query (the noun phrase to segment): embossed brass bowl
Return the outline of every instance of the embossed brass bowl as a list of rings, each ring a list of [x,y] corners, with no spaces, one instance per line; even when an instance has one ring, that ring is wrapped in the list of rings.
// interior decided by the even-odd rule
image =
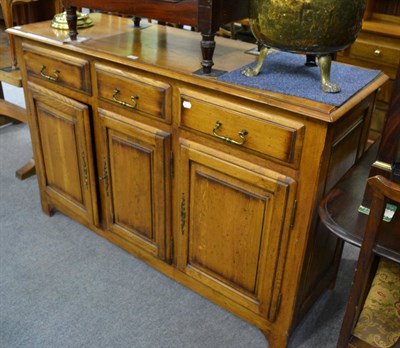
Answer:
[[[264,59],[268,48],[274,48],[290,52],[318,56],[321,71],[322,89],[326,92],[337,92],[341,89],[330,81],[331,54],[343,49],[354,42],[361,28],[363,16],[367,0],[250,0],[250,23],[252,31],[259,45],[264,48],[261,53],[259,62]],[[259,72],[261,66],[242,72],[248,76],[256,76]]]

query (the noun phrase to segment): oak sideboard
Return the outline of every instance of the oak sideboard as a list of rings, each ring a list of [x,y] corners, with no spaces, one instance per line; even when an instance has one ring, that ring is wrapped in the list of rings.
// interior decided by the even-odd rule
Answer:
[[[43,212],[50,215],[57,211],[65,214],[177,281],[256,326],[265,334],[270,347],[281,348],[286,346],[290,334],[322,292],[334,284],[343,245],[319,223],[316,208],[322,196],[358,161],[364,151],[377,90],[388,78],[380,74],[339,107],[298,97],[221,81],[191,74],[198,68],[200,50],[197,33],[165,26],[153,25],[145,29],[133,28],[129,19],[101,14],[92,14],[95,25],[80,32],[84,40],[68,42],[68,33],[51,29],[49,21],[14,28],[9,31],[15,38],[29,116],[29,121]],[[214,60],[216,68],[231,71],[254,61],[256,57],[244,53],[254,45],[218,37]]]

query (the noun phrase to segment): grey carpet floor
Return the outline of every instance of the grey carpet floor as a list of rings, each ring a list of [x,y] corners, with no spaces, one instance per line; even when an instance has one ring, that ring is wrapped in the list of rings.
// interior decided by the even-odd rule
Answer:
[[[62,347],[169,348],[266,348],[266,340],[258,329],[175,282],[92,232],[59,213],[50,218],[41,212],[36,176],[23,181],[15,179],[15,170],[32,157],[28,126],[22,124],[0,128],[0,348]],[[346,246],[344,252],[336,288],[325,292],[292,335],[289,346],[298,348],[335,347],[357,254],[357,249]]]

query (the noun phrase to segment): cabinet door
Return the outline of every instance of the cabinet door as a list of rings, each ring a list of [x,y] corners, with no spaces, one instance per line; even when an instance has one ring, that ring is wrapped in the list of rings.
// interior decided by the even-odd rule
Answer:
[[[276,319],[281,299],[281,284],[289,235],[291,211],[293,206],[295,190],[295,183],[292,179],[253,164],[191,142],[181,141],[180,156],[179,186],[180,204],[177,231],[177,238],[179,242],[178,268],[192,277],[221,293],[225,296],[272,321]]]
[[[31,124],[34,143],[39,167],[38,176],[42,197],[48,204],[48,209],[54,207],[74,217],[83,222],[98,223],[98,214],[96,196],[96,190],[94,178],[94,171],[91,131],[88,106],[36,85],[30,84],[29,90],[32,120]]]
[[[106,203],[105,210],[106,229],[124,238],[150,253],[164,259],[169,259],[169,243],[167,239],[170,229],[169,225],[170,193],[170,135],[160,130],[129,120],[121,121],[119,116],[110,112],[100,110],[99,115],[101,132],[102,150],[99,169]]]

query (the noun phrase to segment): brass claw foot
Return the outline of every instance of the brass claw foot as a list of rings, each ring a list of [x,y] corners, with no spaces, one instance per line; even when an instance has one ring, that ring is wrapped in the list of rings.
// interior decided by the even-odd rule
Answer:
[[[321,81],[321,88],[323,92],[328,93],[337,93],[341,91],[341,87],[336,84],[331,82],[327,82],[323,83]]]
[[[248,77],[253,77],[258,75],[259,71],[257,71],[255,70],[257,69],[248,67],[246,68],[242,70],[241,69],[241,74],[242,74]]]
[[[330,54],[319,56],[318,63],[320,69],[321,81],[321,88],[323,92],[328,93],[336,93],[340,92],[341,88],[336,84],[331,82],[330,80],[330,76],[331,64],[332,58]]]
[[[246,68],[241,71],[242,74],[248,77],[253,77],[258,75],[264,62],[266,56],[269,48],[267,47],[263,47],[260,51],[259,57],[256,66],[253,68],[249,68],[251,67]]]

